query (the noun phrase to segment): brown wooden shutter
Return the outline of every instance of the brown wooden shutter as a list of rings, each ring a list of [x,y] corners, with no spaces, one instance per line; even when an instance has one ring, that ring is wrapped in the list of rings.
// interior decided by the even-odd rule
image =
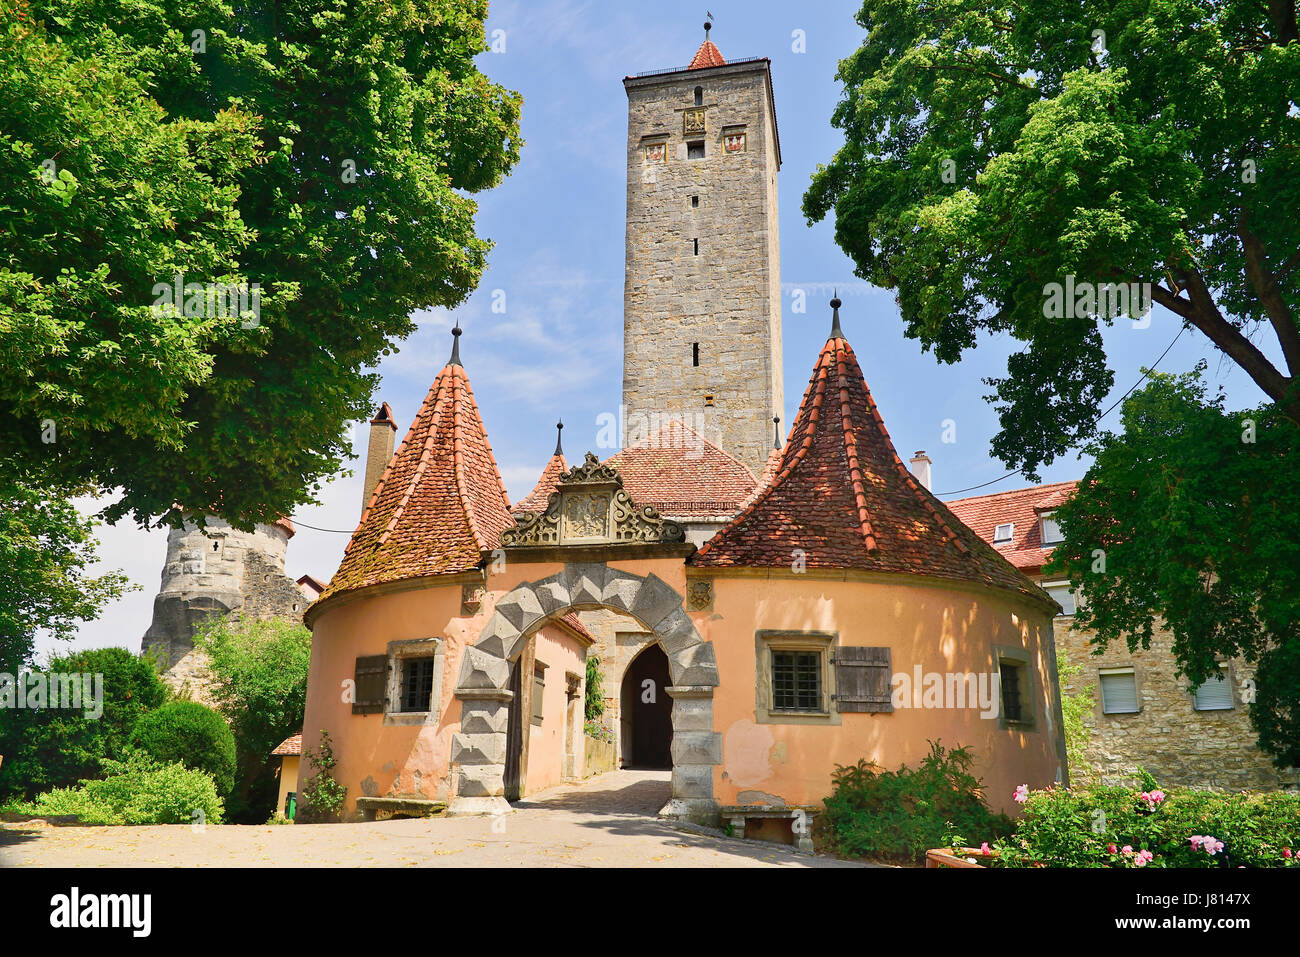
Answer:
[[[355,668],[355,700],[352,707],[352,714],[362,714],[383,713],[386,701],[388,658],[383,654],[357,657]]]
[[[836,693],[835,698],[836,709],[840,712],[861,713],[887,713],[893,711],[892,688],[891,648],[885,647],[843,646],[835,651],[834,657]]]

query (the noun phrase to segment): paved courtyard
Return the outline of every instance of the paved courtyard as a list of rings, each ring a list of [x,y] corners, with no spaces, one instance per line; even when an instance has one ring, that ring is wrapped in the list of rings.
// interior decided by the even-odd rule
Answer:
[[[515,805],[515,812],[501,818],[447,818],[334,825],[255,826],[210,826],[200,833],[185,825],[137,827],[69,827],[0,823],[0,866],[227,867],[381,866],[440,867],[517,866],[713,867],[843,867],[856,865],[830,859],[800,855],[785,847],[687,832],[664,825],[654,816],[669,798],[669,772],[613,771],[582,783],[541,792]]]

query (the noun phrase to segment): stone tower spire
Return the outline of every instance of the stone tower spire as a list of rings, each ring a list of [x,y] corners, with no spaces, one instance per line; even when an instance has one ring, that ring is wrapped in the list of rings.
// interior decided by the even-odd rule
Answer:
[[[624,79],[629,104],[624,347],[624,446],[633,445],[658,431],[665,420],[678,419],[759,474],[763,471],[771,444],[770,423],[783,404],[777,175],[781,160],[768,59],[728,62],[707,34],[689,67]]]

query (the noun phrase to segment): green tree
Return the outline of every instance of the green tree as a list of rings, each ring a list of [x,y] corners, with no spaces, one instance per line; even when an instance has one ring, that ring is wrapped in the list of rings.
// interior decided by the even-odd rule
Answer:
[[[56,787],[71,787],[82,779],[98,777],[104,760],[122,760],[128,752],[132,733],[139,718],[163,704],[167,691],[152,663],[121,648],[112,647],[77,652],[51,659],[42,671],[45,675],[66,674],[85,674],[102,677],[102,715],[94,716],[94,709],[85,706],[80,710],[52,708],[0,708],[0,753],[5,756],[0,768],[0,796],[30,795]]]
[[[0,0],[5,15],[0,53],[0,358],[0,443],[59,476],[125,490],[105,515],[176,519],[175,505],[213,510],[243,525],[289,513],[351,454],[344,426],[369,411],[377,361],[412,330],[412,311],[461,303],[481,277],[490,243],[475,234],[473,194],[497,184],[518,160],[520,96],[488,81],[474,64],[485,45],[486,0],[273,0],[234,7],[219,0]],[[188,283],[258,283],[262,305],[257,319],[156,314],[154,287],[181,272]],[[38,422],[48,417],[60,428],[56,444],[42,443]]]
[[[1059,644],[1056,648],[1056,659],[1063,728],[1065,739],[1071,786],[1084,785],[1093,775],[1087,757],[1087,750],[1092,733],[1084,719],[1095,708],[1094,685],[1086,684],[1076,693],[1070,695],[1066,686],[1083,673],[1083,667],[1069,661],[1064,646]]]
[[[93,534],[97,523],[83,517],[67,499],[67,489],[54,492],[15,476],[19,469],[0,464],[0,672],[12,675],[32,663],[36,635],[40,632],[60,641],[75,636],[78,622],[95,619],[102,607],[132,587],[120,572],[91,577],[86,571],[96,560],[96,544]]]
[[[229,618],[208,624],[196,637],[195,645],[209,657],[208,669],[213,681],[211,693],[234,735],[237,754],[237,781],[227,801],[230,819],[244,823],[263,823],[276,799],[275,763],[270,752],[286,738],[302,730],[312,635],[301,624],[278,620],[252,621]]]
[[[1218,658],[1238,655],[1257,664],[1255,683],[1233,689],[1247,704],[1261,745],[1281,767],[1300,765],[1300,502],[1300,429],[1274,405],[1237,413],[1225,411],[1222,395],[1207,397],[1202,364],[1194,372],[1179,376],[1157,373],[1123,404],[1121,434],[1105,433],[1085,449],[1094,459],[1075,495],[1055,512],[1067,539],[1053,552],[1052,567],[1066,572],[1085,597],[1076,611],[1076,627],[1094,629],[1099,648],[1121,640],[1131,649],[1147,648],[1162,618],[1169,624],[1182,673],[1192,687],[1218,674]]]
[[[1234,0],[1086,0],[1072,4],[1030,0],[1010,4],[959,0],[866,0],[856,19],[868,33],[865,44],[838,66],[845,93],[831,120],[845,135],[844,146],[814,176],[803,205],[810,222],[835,214],[835,236],[863,279],[896,291],[907,333],[944,362],[956,362],[981,332],[1008,333],[1026,346],[1009,360],[1007,377],[990,380],[1002,424],[992,450],[1010,466],[1034,470],[1096,434],[1099,405],[1114,383],[1103,352],[1100,326],[1116,318],[1085,298],[1064,315],[1049,315],[1051,284],[1151,283],[1152,298],[1201,332],[1293,419],[1300,423],[1300,327],[1300,115],[1295,106],[1300,70],[1295,3]],[[1271,327],[1287,367],[1277,368],[1250,338],[1260,327]]]
[[[189,768],[206,772],[211,775],[219,795],[227,795],[234,786],[236,766],[236,747],[234,738],[224,718],[214,710],[194,701],[176,699],[143,716],[137,723],[133,733],[133,743],[163,764],[180,763]]]

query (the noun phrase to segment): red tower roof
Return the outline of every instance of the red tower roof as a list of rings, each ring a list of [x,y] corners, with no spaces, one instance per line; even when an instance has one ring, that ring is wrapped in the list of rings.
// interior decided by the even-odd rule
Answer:
[[[512,513],[540,513],[546,510],[550,495],[557,490],[557,482],[568,470],[567,462],[562,452],[556,452],[549,461],[532,491],[512,508]]]
[[[697,51],[687,69],[698,69],[722,66],[727,62],[716,45],[710,40],[706,38]]]
[[[971,581],[1039,596],[1034,584],[963,524],[913,477],[897,454],[852,349],[838,328],[838,307],[833,332],[820,354],[774,476],[751,503],[698,551],[689,562],[704,567],[791,567],[801,557],[808,569],[859,569]]]
[[[455,353],[434,382],[400,447],[386,468],[347,547],[341,564],[321,599],[366,586],[409,578],[469,571],[478,567],[483,553],[499,547],[501,530],[512,525],[507,497],[466,372]]]
[[[623,487],[638,506],[653,506],[662,515],[672,517],[708,517],[735,514],[753,494],[757,482],[747,467],[677,419],[670,419],[656,432],[610,457],[605,463],[618,470],[623,480]]]

